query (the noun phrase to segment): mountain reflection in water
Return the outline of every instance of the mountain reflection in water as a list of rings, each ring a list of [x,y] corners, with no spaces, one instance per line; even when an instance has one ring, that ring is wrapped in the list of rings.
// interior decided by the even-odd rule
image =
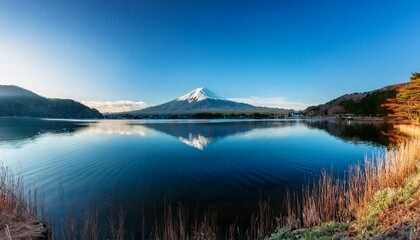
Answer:
[[[150,130],[161,132],[174,137],[183,143],[199,150],[203,150],[211,144],[221,139],[238,134],[244,134],[253,130],[258,129],[279,128],[301,124],[325,131],[331,135],[339,138],[345,141],[350,141],[356,143],[366,143],[375,145],[386,146],[389,144],[389,139],[380,132],[387,132],[389,125],[382,123],[357,123],[341,121],[332,121],[312,120],[290,121],[218,121],[141,121],[109,120],[93,121],[30,119],[31,118],[0,118],[0,142],[13,142],[36,138],[46,134],[75,134],[79,133],[88,134],[104,134],[133,135],[146,136]]]
[[[204,150],[211,143],[224,138],[237,134],[243,134],[251,131],[255,129],[272,128],[290,126],[298,123],[295,121],[284,121],[280,122],[268,121],[218,121],[214,122],[199,122],[193,123],[189,122],[169,123],[145,123],[141,125],[174,137],[178,139],[182,142],[190,146],[200,150]]]

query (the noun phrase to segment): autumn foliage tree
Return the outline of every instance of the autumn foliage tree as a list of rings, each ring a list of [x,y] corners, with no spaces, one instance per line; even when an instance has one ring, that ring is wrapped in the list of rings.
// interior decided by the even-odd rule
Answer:
[[[381,105],[388,108],[391,112],[389,115],[389,117],[397,122],[401,122],[408,123],[420,126],[420,73],[413,73],[410,78],[410,82],[397,90],[396,98],[388,99],[386,103]]]

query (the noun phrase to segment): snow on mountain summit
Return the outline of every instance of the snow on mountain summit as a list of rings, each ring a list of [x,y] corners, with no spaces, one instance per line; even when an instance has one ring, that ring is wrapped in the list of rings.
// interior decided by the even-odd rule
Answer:
[[[186,94],[187,95],[182,96],[175,100],[180,101],[186,101],[186,100],[191,103],[192,102],[198,102],[206,99],[225,100],[207,88],[203,87],[202,88],[198,88],[191,92]]]

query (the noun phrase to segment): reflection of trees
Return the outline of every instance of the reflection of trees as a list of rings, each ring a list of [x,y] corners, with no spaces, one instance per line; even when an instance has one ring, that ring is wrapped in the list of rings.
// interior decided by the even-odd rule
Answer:
[[[87,123],[83,122],[52,120],[35,119],[25,118],[0,118],[0,142],[5,141],[16,141],[34,138],[43,134],[65,134],[74,133],[78,131],[87,127]]]
[[[312,128],[322,129],[326,131],[330,134],[334,136],[338,137],[344,140],[355,142],[370,142],[375,144],[387,146],[390,142],[387,136],[384,135],[383,132],[387,132],[390,126],[386,124],[382,123],[359,123],[353,122],[349,123],[344,121],[305,121],[303,123]]]

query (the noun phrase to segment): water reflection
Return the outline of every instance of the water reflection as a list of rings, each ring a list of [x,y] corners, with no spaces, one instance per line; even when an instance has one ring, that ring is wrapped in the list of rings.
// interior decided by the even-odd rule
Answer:
[[[52,120],[25,118],[0,118],[0,142],[18,142],[24,140],[30,139],[34,139],[41,136],[45,134],[73,134],[80,130],[84,129],[88,127],[88,122],[82,122],[62,120]]]
[[[302,124],[315,129],[320,129],[328,133],[345,141],[350,141],[354,143],[366,143],[383,146],[389,145],[389,139],[381,133],[388,131],[388,125],[381,123],[351,123],[339,121],[203,121],[199,122],[193,121],[162,121],[158,122],[152,121],[131,121],[115,120],[89,121],[50,120],[40,119],[18,118],[0,118],[0,142],[16,143],[23,140],[34,139],[46,134],[74,134],[78,133],[85,134],[136,135],[144,137],[154,131],[160,132],[176,138],[183,143],[199,150],[204,150],[211,144],[219,140],[230,136],[239,134],[250,137],[254,136],[255,134],[267,136],[271,134],[278,136],[278,131],[274,132],[268,129],[281,128]],[[259,131],[265,129],[267,131]]]
[[[315,128],[323,130],[327,132],[331,135],[339,138],[346,141],[350,141],[354,143],[368,143],[376,145],[384,146],[388,146],[390,142],[387,136],[381,133],[384,132],[388,132],[390,126],[384,123],[380,122],[364,122],[364,123],[348,121],[303,121],[304,124],[311,128]]]
[[[240,134],[244,134],[253,130],[260,129],[264,129],[289,126],[298,124],[296,121],[245,121],[241,122],[235,121],[230,121],[222,122],[219,121],[215,122],[193,123],[189,122],[167,123],[142,123],[142,126],[167,134],[176,138],[187,145],[203,151],[211,143],[229,136]]]
[[[304,179],[319,173],[320,169],[334,165],[334,170],[345,171],[349,164],[362,160],[365,155],[381,149],[366,143],[382,144],[378,139],[379,129],[369,125],[347,125],[333,122],[291,121],[177,121],[108,120],[92,121],[74,121],[27,119],[0,119],[0,161],[5,160],[10,167],[19,163],[21,173],[29,183],[42,187],[46,194],[45,204],[55,209],[53,218],[60,223],[62,206],[68,206],[80,212],[91,202],[98,207],[99,213],[106,212],[109,196],[113,196],[115,205],[129,206],[131,215],[126,216],[128,225],[138,222],[141,216],[135,215],[141,212],[143,206],[150,209],[150,219],[152,219],[155,203],[162,202],[163,197],[168,196],[175,202],[180,201],[193,208],[198,202],[204,206],[213,205],[218,212],[221,219],[231,222],[242,217],[247,219],[254,210],[259,197],[270,197],[275,203],[282,204],[285,189],[299,189]],[[7,148],[8,142],[23,142],[22,147]],[[164,207],[156,205],[157,212]]]
[[[97,134],[120,135],[136,135],[145,137],[147,134],[147,128],[141,125],[131,124],[129,124],[131,123],[126,121],[110,120],[102,120],[104,121],[100,121],[88,124],[88,128],[84,129],[83,133],[86,134]]]

